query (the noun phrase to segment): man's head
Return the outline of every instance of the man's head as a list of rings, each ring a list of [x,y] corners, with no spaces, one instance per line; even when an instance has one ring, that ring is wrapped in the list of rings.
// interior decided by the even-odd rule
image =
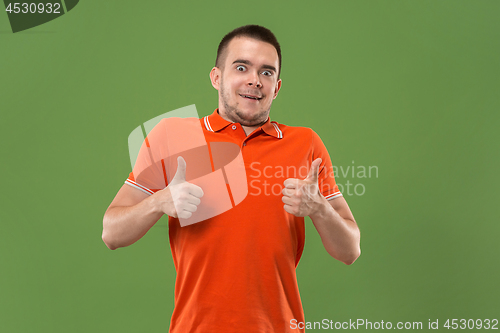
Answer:
[[[272,102],[281,87],[279,76],[281,69],[281,49],[273,33],[264,27],[253,25],[248,25],[234,30],[227,34],[220,43],[217,54],[216,65],[210,72],[212,84],[219,92],[219,112],[224,119],[240,123],[245,126],[258,126],[267,120]]]
[[[280,76],[282,59],[281,54],[281,48],[274,34],[268,29],[264,27],[257,25],[247,25],[235,29],[224,36],[221,41],[218,47],[215,65],[215,67],[222,68],[224,64],[228,43],[233,39],[237,37],[246,37],[258,40],[264,42],[268,43],[274,46],[278,55],[279,62],[278,75],[278,80]]]

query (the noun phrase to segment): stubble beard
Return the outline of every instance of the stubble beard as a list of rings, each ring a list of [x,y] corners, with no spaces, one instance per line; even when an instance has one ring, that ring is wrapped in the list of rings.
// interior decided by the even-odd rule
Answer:
[[[245,113],[238,108],[238,102],[234,105],[229,105],[227,101],[227,95],[224,87],[222,79],[221,81],[220,87],[221,91],[221,96],[222,102],[224,106],[225,112],[226,117],[230,119],[233,122],[239,123],[244,126],[257,126],[265,123],[268,117],[270,111],[270,107],[266,110],[261,110],[249,118]]]

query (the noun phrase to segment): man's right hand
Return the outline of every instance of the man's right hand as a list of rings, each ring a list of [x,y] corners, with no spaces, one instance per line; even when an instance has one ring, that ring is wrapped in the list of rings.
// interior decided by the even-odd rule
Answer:
[[[178,166],[175,175],[170,183],[165,189],[158,191],[151,196],[129,185],[124,184],[115,197],[105,213],[103,220],[103,231],[102,238],[105,244],[112,250],[131,245],[144,236],[151,227],[165,214],[173,217],[186,219],[192,216],[192,213],[196,211],[203,193],[202,189],[198,186],[190,183],[186,181],[186,162],[182,157],[178,157]]]
[[[162,211],[166,214],[173,217],[186,219],[192,216],[192,213],[196,211],[198,206],[201,202],[200,198],[204,195],[203,190],[199,186],[190,183],[186,181],[186,162],[180,155],[177,160],[178,166],[175,175],[167,187],[161,191],[159,198]]]

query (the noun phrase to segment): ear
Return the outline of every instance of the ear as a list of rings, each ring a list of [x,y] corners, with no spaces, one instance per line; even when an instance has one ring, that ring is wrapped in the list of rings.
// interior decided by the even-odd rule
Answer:
[[[217,90],[219,90],[220,84],[221,74],[221,70],[217,67],[213,67],[211,71],[210,72],[210,79],[213,87]]]
[[[273,98],[274,99],[276,98],[279,91],[281,87],[282,80],[280,79],[279,79],[276,84],[275,90]]]

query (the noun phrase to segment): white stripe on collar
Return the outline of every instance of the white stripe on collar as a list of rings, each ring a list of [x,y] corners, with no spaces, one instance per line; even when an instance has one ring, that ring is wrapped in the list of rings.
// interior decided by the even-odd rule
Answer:
[[[208,131],[214,132],[213,129],[212,129],[208,119],[208,116],[205,116],[204,118],[204,122],[205,126]]]
[[[278,123],[272,122],[271,123],[274,127],[277,132],[278,138],[282,138],[283,136],[282,132],[277,124]]]

